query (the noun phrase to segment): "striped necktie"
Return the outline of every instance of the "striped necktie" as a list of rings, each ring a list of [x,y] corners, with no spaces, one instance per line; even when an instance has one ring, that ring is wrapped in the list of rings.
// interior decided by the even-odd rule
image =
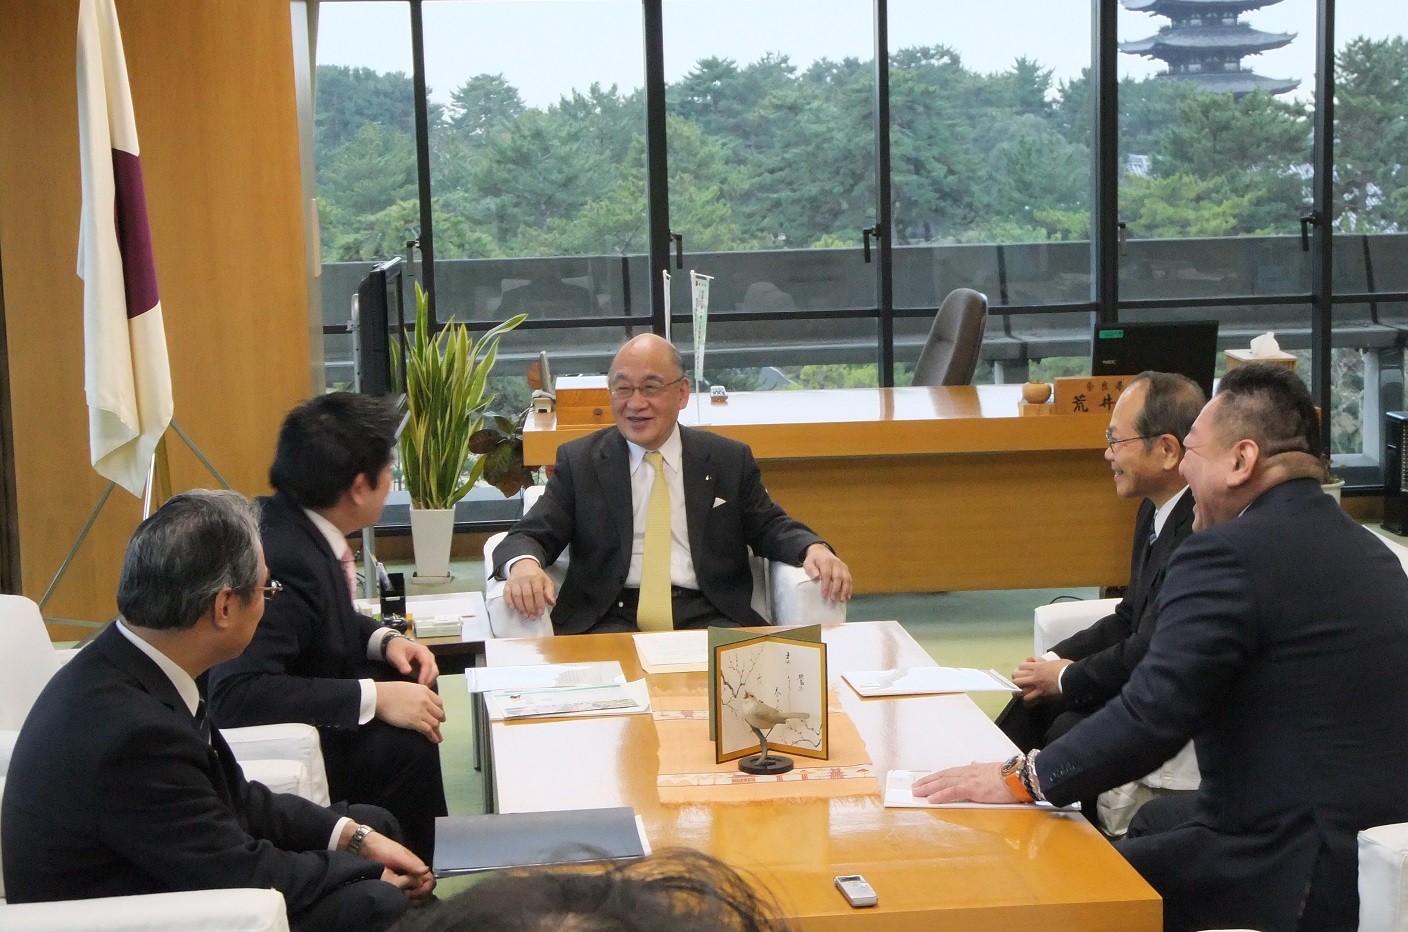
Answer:
[[[670,495],[663,469],[663,456],[657,451],[645,452],[645,461],[655,470],[647,504],[641,584],[637,612],[637,624],[641,631],[664,631],[673,629],[671,590],[671,512]]]

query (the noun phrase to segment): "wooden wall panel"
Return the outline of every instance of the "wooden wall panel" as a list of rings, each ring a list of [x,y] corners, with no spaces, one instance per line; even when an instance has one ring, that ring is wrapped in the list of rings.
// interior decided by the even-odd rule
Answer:
[[[118,6],[141,145],[156,263],[172,365],[176,419],[234,487],[247,494],[263,493],[277,425],[285,411],[310,393],[307,287],[289,3],[281,0],[119,0]],[[24,594],[41,595],[106,483],[88,466],[87,417],[83,391],[82,286],[75,274],[80,188],[77,154],[75,53],[77,8],[76,0],[36,0],[7,6],[0,38],[0,254],[3,258]],[[110,617],[122,550],[139,517],[140,503],[118,490],[46,611],[51,615],[92,620]],[[174,488],[215,485],[184,446],[169,435]]]

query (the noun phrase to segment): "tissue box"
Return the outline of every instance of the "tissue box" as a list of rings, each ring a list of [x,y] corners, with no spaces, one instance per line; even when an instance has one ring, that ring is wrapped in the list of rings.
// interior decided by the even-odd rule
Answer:
[[[459,615],[428,615],[423,617],[417,616],[413,622],[415,636],[420,637],[460,637],[463,629],[463,617]]]
[[[1282,352],[1269,356],[1255,356],[1250,349],[1227,349],[1225,353],[1226,368],[1228,371],[1248,363],[1271,363],[1283,366],[1293,371],[1296,367],[1297,357],[1293,354]]]

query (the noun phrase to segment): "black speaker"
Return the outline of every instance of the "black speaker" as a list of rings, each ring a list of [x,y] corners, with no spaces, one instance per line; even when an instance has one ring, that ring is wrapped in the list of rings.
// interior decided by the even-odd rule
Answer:
[[[1384,499],[1384,518],[1381,526],[1390,532],[1400,535],[1408,534],[1408,449],[1408,412],[1386,412],[1385,420]]]

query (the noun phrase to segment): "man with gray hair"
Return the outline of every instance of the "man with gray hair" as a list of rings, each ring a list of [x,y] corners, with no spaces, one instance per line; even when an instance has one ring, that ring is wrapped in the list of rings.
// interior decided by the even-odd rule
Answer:
[[[236,657],[248,644],[278,583],[268,579],[260,546],[257,512],[249,501],[234,492],[194,491],[176,496],[139,526],[127,548],[116,600],[122,617],[53,677],[31,710],[16,743],[3,802],[3,860],[7,897],[15,903],[216,888],[271,887],[283,893],[292,927],[298,930],[379,930],[391,926],[411,901],[428,897],[435,883],[423,861],[395,840],[395,819],[375,806],[351,806],[346,815],[245,780],[224,739],[207,724],[197,681],[212,665]]]

